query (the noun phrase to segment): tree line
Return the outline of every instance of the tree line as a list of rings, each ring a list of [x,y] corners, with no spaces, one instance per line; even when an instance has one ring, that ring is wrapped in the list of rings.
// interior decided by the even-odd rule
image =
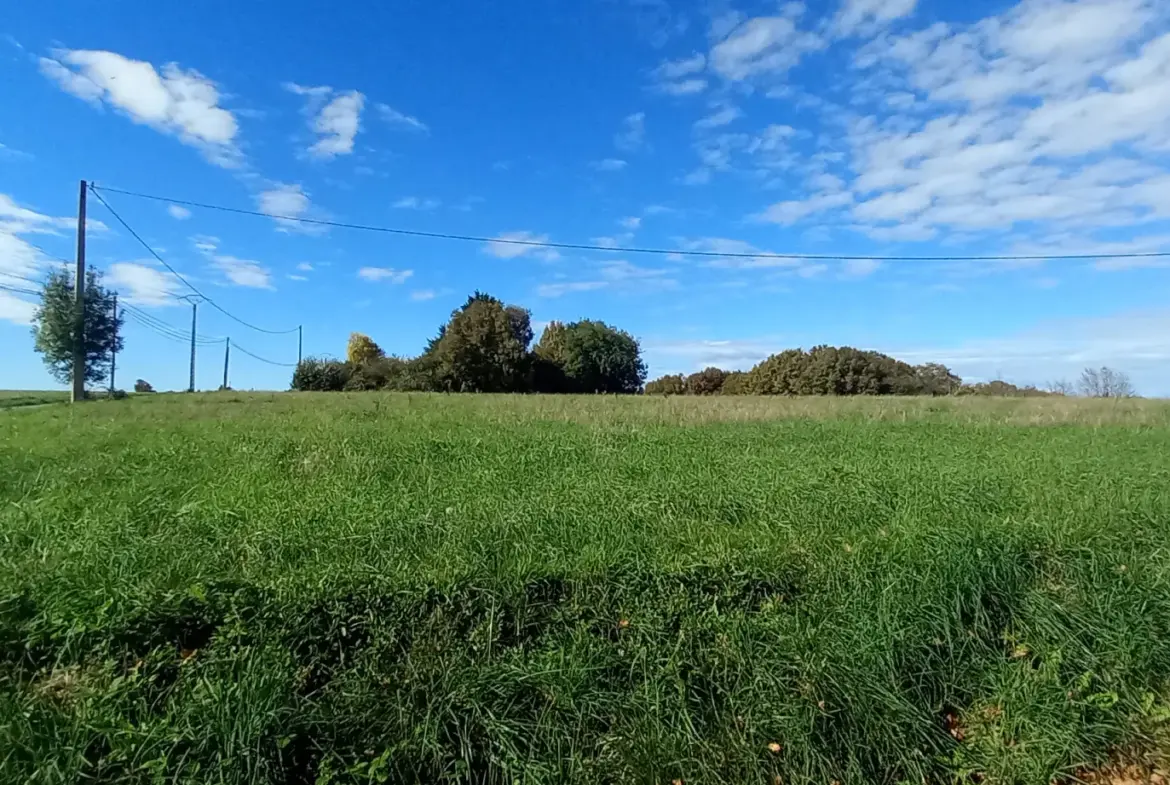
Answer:
[[[954,395],[1031,396],[1081,394],[1096,397],[1129,397],[1134,391],[1125,374],[1105,368],[1087,369],[1077,385],[1057,381],[1044,390],[1031,386],[1018,386],[1002,380],[969,384],[944,365],[933,362],[914,366],[876,351],[821,345],[808,350],[790,349],[772,355],[748,371],[727,371],[713,366],[689,375],[666,375],[647,383],[639,342],[628,333],[596,320],[548,324],[536,345],[529,348],[534,337],[530,311],[477,291],[444,323],[419,356],[410,359],[387,355],[370,337],[356,332],[350,336],[345,360],[315,357],[304,360],[292,375],[293,390],[338,391],[389,390],[404,391],[524,393],[643,393],[654,395]]]
[[[638,341],[628,333],[599,321],[585,320],[568,323],[552,322],[546,327],[536,345],[529,348],[534,336],[529,311],[478,291],[444,323],[419,356],[412,358],[389,356],[369,337],[356,332],[350,337],[345,360],[310,357],[299,364],[292,377],[293,390],[339,391],[382,390],[411,391],[504,393],[639,393],[647,376]]]

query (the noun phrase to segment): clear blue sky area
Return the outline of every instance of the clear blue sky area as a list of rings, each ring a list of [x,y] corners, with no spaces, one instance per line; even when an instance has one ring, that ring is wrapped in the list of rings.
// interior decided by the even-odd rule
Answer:
[[[0,287],[0,388],[52,387],[29,335],[32,299],[18,291],[73,254],[78,182],[284,215],[474,236],[668,249],[670,254],[561,250],[371,233],[188,208],[107,192],[108,201],[165,260],[225,309],[265,329],[304,328],[305,354],[342,354],[350,331],[367,332],[389,352],[412,355],[475,288],[530,308],[536,321],[601,318],[638,336],[653,375],[714,365],[742,369],[781,348],[829,343],[879,349],[912,362],[942,361],[967,378],[1042,384],[1103,363],[1127,371],[1143,394],[1170,395],[1170,259],[1154,257],[1006,262],[888,261],[880,257],[1154,252],[1170,250],[1170,9],[1162,0],[1024,0],[1018,3],[936,0],[839,0],[829,4],[613,0],[493,3],[60,2],[13,5],[0,15]],[[189,328],[190,307],[173,298],[188,291],[92,198],[88,257],[126,304],[183,332]],[[186,388],[186,346],[131,319],[119,365],[123,387],[142,376],[161,389]],[[257,333],[204,305],[198,331],[283,364],[296,361],[296,336]],[[291,370],[234,353],[230,383],[237,388],[286,388]],[[693,251],[852,255],[850,262],[693,256]],[[200,346],[198,385],[214,389],[223,371],[220,345]]]

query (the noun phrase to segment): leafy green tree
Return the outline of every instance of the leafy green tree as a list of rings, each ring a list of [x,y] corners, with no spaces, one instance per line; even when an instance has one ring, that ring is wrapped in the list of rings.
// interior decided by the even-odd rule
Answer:
[[[639,343],[630,334],[598,321],[583,320],[565,325],[552,324],[546,329],[536,350],[538,356],[559,367],[565,376],[565,392],[596,393],[636,393],[642,388],[647,369],[641,359]]]
[[[686,393],[692,395],[715,395],[720,393],[727,376],[727,372],[715,367],[708,367],[703,370],[688,376],[685,381]]]
[[[681,374],[665,375],[656,379],[646,383],[644,391],[646,395],[683,395],[687,393],[687,382]]]
[[[302,391],[334,392],[344,390],[351,376],[351,366],[344,361],[327,358],[308,357],[301,361],[294,371],[291,386],[293,390]]]
[[[476,292],[464,307],[454,313],[431,352],[438,378],[443,388],[454,392],[516,392],[525,390],[529,367],[526,343],[523,339],[525,328],[530,340],[531,327],[524,328],[516,314],[508,311],[499,300]]]
[[[955,394],[962,385],[962,379],[944,365],[937,363],[926,363],[914,367],[914,372],[922,384],[922,394],[937,396]]]
[[[156,392],[150,383],[143,379],[137,379],[134,385],[134,391],[137,393],[151,393]]]
[[[792,395],[809,394],[805,390],[804,378],[809,359],[807,354],[802,349],[788,349],[769,357],[758,364],[749,372],[748,388],[753,395]]]
[[[35,350],[40,353],[49,372],[59,383],[68,384],[72,383],[77,308],[75,300],[73,275],[63,270],[55,270],[49,274],[41,293],[41,302],[34,313],[32,330]],[[123,318],[116,313],[115,293],[101,285],[101,274],[91,268],[87,272],[83,309],[83,345],[85,360],[85,383],[99,384],[108,377],[113,353],[123,349],[123,339],[120,334]]]
[[[347,362],[356,367],[385,357],[384,351],[369,336],[354,331],[349,338],[347,346],[346,358]]]
[[[741,371],[733,371],[728,373],[720,390],[720,395],[745,395],[750,394],[748,382],[749,378],[748,373]]]

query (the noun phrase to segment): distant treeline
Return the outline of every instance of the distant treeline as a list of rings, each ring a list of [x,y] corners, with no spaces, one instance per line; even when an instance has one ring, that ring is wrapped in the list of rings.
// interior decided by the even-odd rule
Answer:
[[[666,375],[645,384],[645,394],[672,395],[950,395],[1040,396],[1053,394],[1030,386],[1021,387],[1002,381],[964,385],[961,378],[943,364],[931,363],[914,366],[879,352],[822,345],[809,350],[789,349],[768,357],[749,371],[726,371],[713,366],[689,375]]]
[[[477,291],[454,312],[419,356],[412,358],[389,356],[369,337],[355,332],[350,338],[345,359],[309,358],[298,365],[291,380],[294,391],[364,391],[371,390],[504,393],[640,393],[663,395],[954,395],[1037,396],[1055,394],[1029,386],[1021,387],[1002,381],[967,385],[944,364],[911,365],[881,353],[846,347],[817,346],[809,350],[791,349],[772,355],[748,371],[726,371],[713,366],[687,376],[670,374],[646,383],[646,370],[638,342],[630,334],[599,321],[551,322],[534,347],[530,311]]]

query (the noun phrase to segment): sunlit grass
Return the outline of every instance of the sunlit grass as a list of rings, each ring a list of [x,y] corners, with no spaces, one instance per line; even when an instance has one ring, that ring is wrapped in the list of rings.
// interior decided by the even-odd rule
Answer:
[[[933,782],[977,772],[993,782],[1045,782],[1107,759],[1112,751],[1150,748],[1166,719],[1170,647],[1170,408],[1156,401],[683,399],[225,393],[148,398],[11,412],[0,425],[0,782],[672,782]]]

